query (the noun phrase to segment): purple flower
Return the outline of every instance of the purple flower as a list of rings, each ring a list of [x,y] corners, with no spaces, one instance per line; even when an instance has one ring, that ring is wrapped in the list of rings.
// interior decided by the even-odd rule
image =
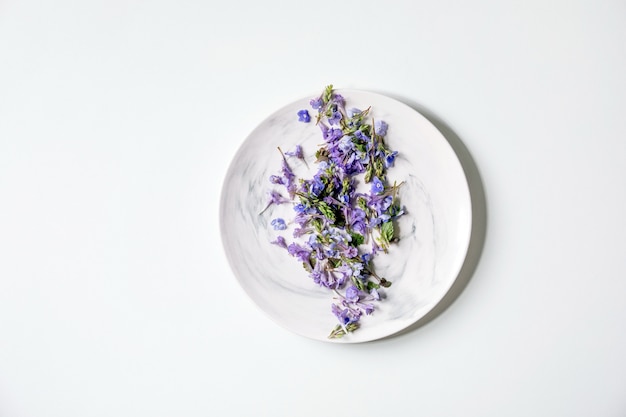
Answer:
[[[285,203],[289,201],[278,192],[279,191],[272,190],[270,193],[270,199],[269,204],[274,204],[279,205]]]
[[[374,309],[375,309],[373,304],[369,303],[365,304],[366,303],[360,303],[359,306],[361,308],[365,311],[366,315],[369,315],[373,313]]]
[[[328,123],[332,125],[337,125],[342,118],[342,113],[336,110],[335,111],[334,110],[329,118],[328,116]]]
[[[342,253],[344,257],[349,258],[353,258],[357,256],[358,254],[358,249],[352,246],[349,246],[345,247]]]
[[[353,285],[346,289],[346,293],[345,295],[346,299],[350,302],[355,303],[359,300],[359,291],[357,287]]]
[[[376,121],[374,125],[375,131],[377,135],[381,136],[385,136],[387,132],[388,126],[387,122],[381,121]]]
[[[310,220],[310,217],[304,211],[303,213],[299,213],[295,216],[293,220],[294,222],[295,223],[302,227],[306,225]]]
[[[286,160],[284,159],[282,164],[281,171],[283,175],[283,178],[287,180],[287,184],[291,182],[295,179],[295,175],[288,164]]]
[[[330,143],[335,141],[343,136],[343,133],[341,129],[331,128],[329,130],[328,128],[324,134],[324,139],[328,142]]]
[[[351,238],[350,236],[344,229],[336,227],[328,227],[322,234],[327,237],[330,241],[338,243],[349,242]]]
[[[321,97],[313,99],[310,100],[310,104],[313,109],[317,110],[321,109],[323,105],[323,101]]]
[[[339,320],[342,325],[343,326],[359,321],[361,313],[357,310],[346,308],[343,309],[342,308],[334,304],[331,307],[332,312]]]
[[[292,156],[294,156],[299,159],[303,159],[303,151],[301,145],[296,145],[295,150],[291,152],[285,152],[285,155]]]
[[[284,230],[288,227],[287,226],[285,222],[284,219],[280,218],[276,218],[271,221],[271,224],[275,231],[276,230]]]
[[[321,260],[316,263],[314,268],[310,275],[314,282],[319,285],[328,288],[337,288],[338,283],[337,278],[333,271],[327,269],[328,264],[327,261]]]
[[[311,277],[316,284],[321,286],[328,287],[328,275],[327,271],[314,270],[311,274]]]
[[[334,315],[339,318],[342,313],[342,309],[338,305],[334,304],[331,305],[331,310]]]
[[[310,229],[302,227],[300,228],[298,228],[294,229],[293,236],[294,238],[298,238],[302,236],[307,233],[311,232],[311,229]]]
[[[371,254],[367,253],[363,253],[365,254],[361,255],[361,260],[364,264],[368,264],[371,260]]]
[[[386,222],[390,220],[391,216],[387,214],[381,214],[381,215],[377,217],[372,219],[370,222],[370,227],[374,227]]]
[[[321,178],[314,178],[312,182],[310,187],[310,191],[313,195],[318,196],[319,196],[322,191],[323,191],[325,187],[324,183],[319,179]]]
[[[353,143],[351,138],[346,136],[343,137],[343,138],[339,140],[338,145],[339,150],[345,154],[351,152],[354,148],[354,143]]]
[[[345,283],[347,279],[346,275],[342,273],[340,273],[340,271],[335,270],[334,273],[335,273],[336,281],[336,287],[338,288],[342,287]]]
[[[345,101],[343,96],[339,94],[335,93],[334,95],[333,93],[332,99],[335,103],[341,106],[343,106],[345,105]]]
[[[353,154],[353,157],[348,159],[345,164],[344,169],[345,173],[349,175],[352,175],[361,173],[365,172],[365,167],[360,159],[357,159]]]
[[[350,211],[349,216],[349,220],[350,228],[354,231],[364,235],[366,234],[366,226],[365,219],[366,215],[364,211],[358,208]]]
[[[269,179],[270,181],[270,183],[275,184],[283,185],[284,184],[284,180],[282,177],[275,175],[271,175]]]
[[[362,140],[363,141],[369,142],[370,138],[370,137],[365,134],[360,130],[356,130],[358,131],[354,132],[354,136],[358,139]]]
[[[282,184],[285,185],[290,196],[293,200],[297,186],[295,180],[296,176],[295,175],[289,166],[283,154],[282,172],[283,176],[283,180]]]
[[[382,181],[377,177],[374,177],[372,181],[371,191],[375,194],[381,194],[384,190],[384,185]]]
[[[307,209],[307,208],[304,204],[300,203],[299,203],[295,205],[294,205],[293,209],[298,213],[305,213]]]
[[[274,190],[270,191],[270,198],[268,203],[261,213],[265,212],[272,204],[276,204],[277,205],[282,204],[288,202],[288,200],[283,197],[278,191]]]
[[[363,269],[363,264],[359,263],[353,263],[352,266],[353,271],[352,274],[355,278],[360,278],[364,275],[362,275]]]
[[[349,118],[351,118],[355,116],[357,114],[361,113],[361,110],[357,108],[351,108],[347,110],[347,114]]]
[[[385,167],[388,168],[392,166],[393,166],[395,159],[398,153],[397,151],[393,151],[392,153],[386,155],[385,158]]]
[[[352,276],[353,272],[352,268],[347,263],[343,262],[341,266],[335,268],[335,272],[339,273],[341,276],[340,280],[338,280],[338,285],[343,285],[344,282]]]
[[[372,288],[370,291],[370,296],[375,300],[380,300],[380,296],[378,292],[375,288]]]
[[[309,262],[311,251],[303,247],[296,243],[291,243],[288,247],[288,253],[293,256],[300,260],[302,262]]]
[[[338,255],[337,247],[336,243],[331,243],[327,248],[324,253],[325,257],[330,258],[336,258]]]
[[[305,109],[298,111],[297,116],[298,114],[298,121],[306,123],[309,123],[311,119],[309,114],[307,110]]]
[[[312,234],[309,238],[308,243],[311,248],[315,250],[318,250],[321,246],[320,242],[318,241],[317,236],[313,235]]]
[[[386,195],[372,195],[368,202],[368,206],[375,212],[378,217],[387,210],[391,205],[393,201],[393,197],[389,195],[385,196]]]
[[[275,239],[277,240],[272,241],[271,243],[276,245],[285,249],[287,249],[287,246],[286,241],[283,236],[279,236]]]

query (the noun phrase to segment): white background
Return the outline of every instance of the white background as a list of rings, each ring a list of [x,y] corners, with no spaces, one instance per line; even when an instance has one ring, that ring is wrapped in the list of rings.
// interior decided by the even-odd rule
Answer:
[[[52,2],[5,0],[0,3],[0,417],[169,416],[626,416],[626,169],[626,1],[331,1],[305,2],[271,0],[260,2],[97,0]],[[275,325],[246,297],[229,268],[220,243],[218,202],[224,175],[236,151],[253,128],[276,109],[328,84],[385,93],[415,106],[436,119],[465,156],[476,199],[484,206],[468,278],[436,316],[401,336],[366,344],[336,345],[304,339]]]

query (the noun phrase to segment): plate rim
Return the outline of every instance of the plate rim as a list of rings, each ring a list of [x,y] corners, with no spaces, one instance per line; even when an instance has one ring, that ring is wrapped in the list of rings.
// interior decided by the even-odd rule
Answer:
[[[382,335],[365,339],[353,340],[349,338],[330,339],[322,337],[317,337],[286,325],[263,308],[256,300],[250,288],[246,286],[237,272],[234,257],[227,248],[226,242],[228,238],[226,229],[223,221],[227,196],[227,185],[231,173],[236,172],[237,168],[237,157],[241,155],[258,130],[262,128],[267,121],[300,103],[304,103],[315,97],[319,96],[319,92],[301,97],[281,106],[266,116],[253,127],[238,146],[224,174],[220,194],[218,210],[221,246],[229,265],[230,271],[237,281],[238,285],[244,292],[253,305],[274,323],[290,332],[309,339],[327,343],[350,344],[366,343],[384,339],[406,331],[416,324],[439,305],[459,278],[460,274],[467,259],[471,243],[474,226],[473,198],[467,173],[459,155],[442,131],[427,117],[421,112],[400,99],[381,93],[368,90],[352,88],[337,88],[332,91],[341,94],[344,98],[348,98],[350,94],[357,94],[389,101],[404,108],[420,118],[438,134],[460,169],[462,173],[463,190],[467,198],[467,229],[462,241],[463,247],[459,246],[459,254],[456,260],[458,264],[450,272],[451,278],[447,280],[445,286],[438,296],[433,298],[424,312],[404,326]]]

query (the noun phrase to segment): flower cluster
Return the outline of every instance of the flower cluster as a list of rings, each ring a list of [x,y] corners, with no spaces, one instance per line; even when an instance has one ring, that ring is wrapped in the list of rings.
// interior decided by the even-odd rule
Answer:
[[[317,111],[316,123],[320,127],[324,142],[315,153],[317,172],[309,179],[298,179],[289,165],[289,158],[305,159],[299,144],[293,152],[282,152],[282,165],[279,174],[270,176],[270,183],[284,187],[290,198],[283,197],[276,189],[271,191],[269,205],[293,203],[294,217],[288,224],[293,225],[293,241],[289,244],[284,236],[278,236],[273,243],[283,248],[292,256],[300,261],[314,283],[332,291],[336,295],[330,309],[339,321],[328,337],[337,338],[358,329],[361,316],[372,314],[376,303],[383,296],[381,288],[388,288],[392,283],[374,272],[373,259],[377,254],[387,252],[390,245],[397,240],[393,221],[404,213],[397,199],[398,184],[388,182],[387,169],[393,166],[397,153],[388,148],[384,140],[388,127],[384,121],[369,121],[369,110],[346,109],[344,97],[334,92],[331,84],[319,96],[310,101],[311,108]],[[271,226],[277,231],[285,231],[288,225],[281,217],[271,220]],[[307,110],[300,110],[297,115],[300,122],[309,123],[311,119]]]

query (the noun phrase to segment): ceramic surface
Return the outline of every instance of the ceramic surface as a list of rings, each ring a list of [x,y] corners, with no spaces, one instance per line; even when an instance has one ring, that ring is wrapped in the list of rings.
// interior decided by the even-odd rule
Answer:
[[[281,217],[287,220],[293,217],[291,204],[273,205],[265,211],[269,192],[274,186],[267,179],[280,170],[281,158],[278,148],[292,151],[298,143],[304,148],[306,164],[294,158],[289,163],[299,177],[310,178],[316,169],[314,153],[323,141],[319,127],[314,124],[314,111],[310,109],[309,101],[315,94],[292,103],[275,112],[260,124],[242,144],[230,166],[223,185],[220,210],[220,220],[223,245],[234,274],[245,291],[259,308],[278,324],[295,333],[314,339],[338,343],[355,343],[379,339],[402,330],[419,320],[439,302],[454,282],[464,261],[470,239],[472,218],[470,193],[463,169],[456,155],[444,137],[426,118],[405,104],[383,95],[357,90],[336,90],[346,99],[346,108],[371,108],[371,116],[376,120],[385,120],[389,126],[386,141],[391,149],[399,152],[395,164],[388,172],[389,181],[404,182],[400,192],[400,201],[407,213],[398,220],[400,241],[386,254],[377,255],[374,262],[377,273],[393,282],[391,287],[383,290],[385,298],[377,304],[374,314],[360,318],[361,328],[340,339],[326,339],[337,322],[330,309],[333,295],[329,290],[316,286],[298,261],[287,254],[285,250],[270,243],[277,235],[270,225],[271,218]],[[297,111],[307,108],[313,117],[312,123],[298,122]]]

